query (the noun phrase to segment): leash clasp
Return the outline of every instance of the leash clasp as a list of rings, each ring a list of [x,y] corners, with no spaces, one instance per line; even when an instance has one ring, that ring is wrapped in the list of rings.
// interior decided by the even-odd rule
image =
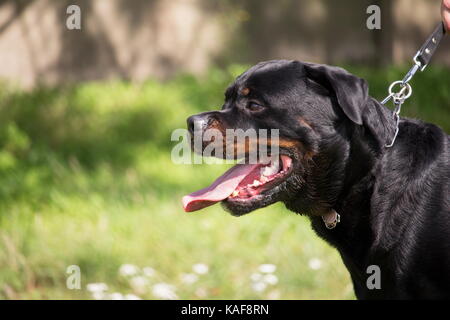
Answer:
[[[399,126],[401,107],[405,100],[409,98],[412,94],[412,89],[411,85],[403,80],[400,80],[392,82],[388,89],[389,95],[381,102],[384,104],[392,98],[395,108],[393,112],[393,116],[395,121],[395,125],[396,129],[392,140],[389,144],[385,144],[385,147],[388,148],[392,147],[395,141],[399,131]],[[397,92],[393,91],[396,85],[400,85],[400,90]],[[411,69],[412,70],[415,68]]]
[[[442,22],[441,22],[423,45],[416,53],[413,58],[414,64],[402,80],[394,81],[389,87],[389,95],[381,101],[381,104],[385,104],[392,99],[395,106],[393,113],[394,119],[396,123],[396,129],[391,143],[385,145],[386,149],[392,147],[399,132],[399,124],[401,107],[405,100],[411,96],[412,92],[412,88],[409,83],[409,82],[418,71],[422,71],[425,69],[443,37],[445,33],[445,29]],[[393,90],[396,85],[402,86],[398,92],[394,92]]]

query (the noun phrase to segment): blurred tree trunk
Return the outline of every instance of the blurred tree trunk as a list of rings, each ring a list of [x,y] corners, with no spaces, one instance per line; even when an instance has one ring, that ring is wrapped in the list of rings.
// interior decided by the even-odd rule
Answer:
[[[391,64],[393,61],[393,46],[394,36],[393,9],[393,0],[376,0],[371,3],[378,5],[381,10],[381,30],[375,30],[372,32],[373,36],[373,43],[374,47],[373,54],[373,64],[379,66],[383,66]]]

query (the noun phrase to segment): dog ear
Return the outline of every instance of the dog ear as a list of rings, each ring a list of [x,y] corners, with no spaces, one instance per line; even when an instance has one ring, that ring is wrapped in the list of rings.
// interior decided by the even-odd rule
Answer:
[[[362,109],[365,105],[368,97],[368,86],[366,81],[352,74],[341,68],[325,65],[309,63],[304,63],[306,74],[313,80],[332,89],[342,110],[349,119],[355,123],[361,125],[362,123]]]

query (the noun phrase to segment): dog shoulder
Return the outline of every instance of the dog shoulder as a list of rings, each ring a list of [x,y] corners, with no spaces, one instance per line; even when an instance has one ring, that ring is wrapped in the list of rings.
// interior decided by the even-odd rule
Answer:
[[[449,190],[450,170],[448,163],[450,154],[448,135],[441,129],[434,125],[411,119],[403,119],[400,124],[398,137],[393,147],[386,149],[385,153],[379,163],[375,168],[373,174],[376,178],[371,202],[375,232],[378,236],[378,241],[384,241],[383,247],[389,249],[403,237],[405,230],[411,230],[410,221],[418,221],[414,228],[419,228],[422,220],[427,219],[426,215],[439,215],[444,213],[448,208],[445,192]],[[446,219],[450,220],[450,212],[448,212]]]

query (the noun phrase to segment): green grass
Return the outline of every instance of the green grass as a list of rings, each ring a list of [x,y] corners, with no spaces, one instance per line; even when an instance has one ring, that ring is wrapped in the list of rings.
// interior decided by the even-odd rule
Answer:
[[[39,88],[27,93],[2,83],[0,92],[0,298],[34,299],[38,298],[51,299],[92,298],[85,285],[94,282],[106,282],[110,292],[134,293],[143,298],[153,299],[152,285],[159,282],[173,284],[180,298],[238,299],[282,298],[289,299],[350,299],[354,298],[348,274],[336,252],[313,233],[307,219],[287,211],[280,203],[240,218],[233,217],[223,211],[220,206],[214,206],[197,213],[187,214],[182,211],[180,200],[183,195],[208,184],[225,169],[221,165],[174,165],[170,159],[170,134],[174,128],[184,128],[186,117],[196,112],[214,109],[220,106],[224,88],[244,67],[233,66],[225,70],[212,69],[205,77],[200,78],[184,75],[165,83],[150,81],[140,84],[121,82],[88,83],[67,87]],[[413,97],[404,105],[404,114],[436,123],[448,132],[450,128],[449,69],[429,67],[425,73],[415,76]],[[401,77],[407,68],[379,70],[349,67],[351,71],[369,80],[372,95],[383,99],[388,83]],[[276,264],[279,282],[260,293],[253,291],[250,277],[262,263]],[[136,288],[130,279],[119,274],[118,270],[122,264],[134,264],[140,267],[150,266],[157,271],[145,288]],[[77,264],[81,269],[82,290],[69,290],[66,286],[66,267]],[[192,285],[183,284],[182,274],[192,272],[192,266],[199,262],[209,265],[209,272]],[[315,271],[308,266],[312,258],[322,260],[322,267]]]

